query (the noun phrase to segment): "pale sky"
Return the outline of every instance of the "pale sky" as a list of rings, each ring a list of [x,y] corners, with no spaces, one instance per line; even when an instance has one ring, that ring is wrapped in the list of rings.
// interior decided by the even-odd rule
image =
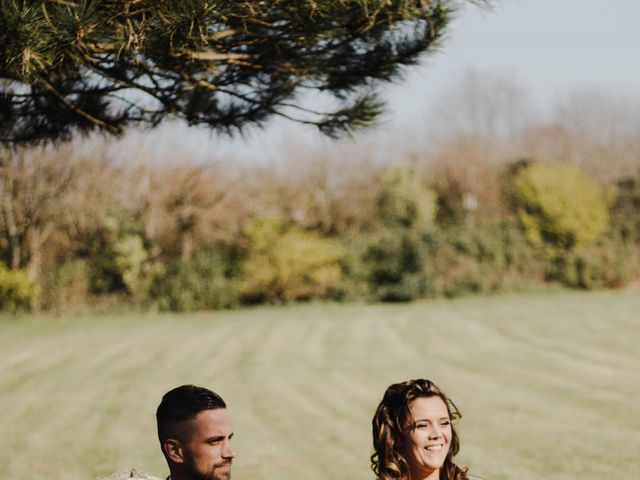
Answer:
[[[609,92],[626,93],[640,98],[640,0],[496,0],[494,8],[489,11],[468,4],[458,13],[439,52],[425,56],[422,65],[409,69],[404,82],[383,87],[390,106],[382,126],[371,132],[356,135],[353,142],[366,141],[374,136],[378,141],[409,125],[423,120],[437,97],[470,69],[483,73],[509,76],[526,88],[539,106],[550,104],[557,98],[575,89],[596,88]],[[133,135],[135,143],[149,142],[162,152],[187,151],[192,157],[205,159],[211,151],[232,151],[237,154],[255,157],[278,155],[278,149],[292,137],[324,141],[315,129],[277,120],[263,130],[252,129],[247,137],[221,141],[204,131],[194,130],[175,132],[175,126],[161,126],[159,130],[142,138]]]
[[[422,108],[454,79],[459,77],[468,69],[511,76],[528,88],[539,101],[544,102],[575,88],[598,88],[614,91],[623,91],[640,96],[640,0],[501,0],[490,12],[468,5],[455,21],[441,51],[425,58],[424,65],[411,73],[406,84],[390,89],[395,115],[402,116]]]

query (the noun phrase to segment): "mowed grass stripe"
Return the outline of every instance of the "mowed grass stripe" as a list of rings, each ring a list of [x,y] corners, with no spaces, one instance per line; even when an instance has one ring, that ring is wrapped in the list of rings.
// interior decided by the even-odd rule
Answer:
[[[237,434],[238,457],[233,478],[275,478],[305,480],[325,478],[372,479],[369,469],[371,414],[388,383],[421,376],[431,377],[450,393],[465,415],[459,425],[464,440],[460,460],[477,473],[492,479],[632,478],[640,469],[640,419],[635,400],[640,393],[639,362],[636,345],[640,335],[640,294],[629,291],[473,298],[404,305],[312,305],[260,308],[192,315],[127,315],[84,318],[6,320],[0,323],[0,474],[7,479],[85,479],[105,475],[117,469],[136,467],[161,475],[167,471],[155,440],[154,412],[161,395],[169,388],[189,381],[218,389],[230,403]]]

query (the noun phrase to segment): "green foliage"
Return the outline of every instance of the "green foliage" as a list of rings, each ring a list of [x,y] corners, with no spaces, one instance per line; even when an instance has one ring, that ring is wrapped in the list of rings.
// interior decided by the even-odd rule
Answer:
[[[202,201],[202,191],[187,190],[196,197],[181,210],[165,208],[170,202],[180,201],[184,189],[167,195],[166,189],[149,187],[147,199],[138,206],[127,204],[130,192],[122,190],[111,198],[105,190],[99,196],[91,178],[110,178],[113,185],[121,186],[127,173],[115,176],[105,170],[112,166],[81,165],[87,182],[78,182],[69,203],[80,204],[83,198],[96,198],[97,208],[72,211],[57,224],[44,213],[36,235],[26,240],[39,244],[37,261],[30,265],[30,272],[40,272],[37,283],[42,292],[38,299],[20,302],[45,309],[141,305],[176,311],[229,308],[242,303],[277,302],[312,299],[334,299],[399,301],[518,290],[548,282],[580,288],[613,288],[629,284],[637,273],[639,186],[633,177],[620,182],[614,201],[612,231],[593,242],[607,217],[603,191],[575,167],[558,164],[518,164],[504,178],[518,215],[497,211],[435,221],[436,196],[414,168],[400,165],[365,173],[356,183],[357,193],[345,185],[330,189],[331,177],[293,187],[288,183],[286,194],[273,196],[264,182],[240,193],[231,203],[222,189],[219,198]],[[310,195],[320,197],[322,212],[331,214],[356,197],[353,216],[366,215],[366,222],[351,223],[347,218],[331,238],[278,220],[259,219],[248,223],[243,234],[233,205],[258,189],[258,198],[243,205],[241,218],[260,208],[262,198],[276,201],[269,207],[308,225],[318,225],[304,217]],[[4,255],[16,236],[6,223],[0,247]],[[197,224],[179,223],[207,209],[219,211]],[[153,171],[139,170],[144,174],[127,188],[138,188]],[[12,271],[12,292],[24,292]],[[179,167],[166,174],[169,181],[182,172]],[[156,177],[151,185],[165,185]],[[218,237],[222,225],[228,231]]]
[[[320,236],[316,233],[305,231],[296,226],[290,226],[277,219],[255,219],[245,229],[245,235],[248,246],[247,254],[243,263],[244,281],[242,289],[244,302],[272,302],[296,300],[304,300],[312,298],[331,298],[339,294],[342,277],[341,262],[343,251],[338,242]]]
[[[17,270],[10,270],[0,261],[0,310],[6,310],[11,311],[23,309],[30,309],[37,298],[39,291],[37,287],[29,278],[26,272]]]
[[[386,230],[372,237],[364,256],[364,261],[369,271],[368,277],[371,293],[375,299],[386,301],[409,301],[425,296],[428,291],[428,287],[424,273],[424,268],[426,261],[426,251],[424,243],[419,235],[406,229],[398,228]]]
[[[429,188],[417,170],[413,167],[394,165],[384,170],[380,177],[380,190],[377,202],[378,214],[381,224],[376,232],[371,235],[363,257],[370,292],[374,298],[385,301],[408,301],[425,296],[429,291],[430,287],[424,275],[424,270],[426,250],[422,238],[423,233],[434,223],[437,202],[435,193]]]
[[[135,296],[140,294],[144,294],[148,288],[148,276],[146,275],[149,264],[149,256],[144,246],[141,235],[124,234],[113,243],[113,264],[117,272],[121,275],[123,283],[127,291]]]
[[[594,245],[577,250],[563,256],[556,258],[549,273],[549,277],[571,287],[588,289],[609,288],[620,288],[639,278],[640,274],[640,253],[637,246],[630,242],[625,240],[618,235],[612,235],[604,238]]]
[[[609,219],[607,200],[604,192],[598,183],[577,166],[559,162],[533,162],[521,168],[512,178],[512,187],[517,206],[517,214],[530,240],[536,245],[544,247],[553,254],[587,246],[596,241],[607,227]]]
[[[151,259],[146,247],[142,234],[133,226],[128,225],[127,221],[121,221],[114,217],[107,217],[91,239],[92,244],[91,267],[91,288],[94,293],[113,293],[122,292],[137,297],[144,297],[149,289],[154,276],[159,273],[159,268]]]
[[[81,307],[89,304],[90,293],[91,273],[89,262],[85,259],[73,259],[63,263],[55,268],[48,269],[43,275],[40,282],[42,292],[40,300],[40,307],[46,310],[53,309],[65,309]]]
[[[391,166],[382,173],[380,180],[380,194],[378,200],[378,213],[383,224],[388,228],[401,227],[421,232],[434,223],[437,206],[436,194],[428,187],[419,173],[415,168],[404,166]]]
[[[453,297],[467,294],[517,290],[544,281],[544,260],[529,242],[513,220],[507,219],[493,219],[474,225],[455,225],[432,232],[426,239],[428,246],[430,262],[425,270],[433,285],[433,293],[438,296]]]
[[[0,137],[1,141],[31,142],[69,137],[74,130],[100,129],[111,134],[121,134],[126,126],[137,123],[156,125],[169,114],[192,123],[226,131],[242,128],[246,124],[260,124],[274,114],[317,127],[329,136],[370,123],[382,109],[375,85],[396,79],[404,66],[416,63],[421,53],[431,50],[442,36],[456,1],[408,2],[404,0],[268,1],[213,2],[206,0],[167,2],[146,1],[98,2],[90,0],[25,2],[16,0],[2,0],[0,11]],[[339,100],[332,112],[313,111],[295,103],[299,92],[314,88]]]
[[[187,311],[221,309],[231,308],[239,304],[241,282],[234,267],[239,262],[229,250],[219,250],[198,252],[191,261],[177,261],[168,268],[166,274],[157,278],[151,294],[157,300],[161,310],[178,311]]]
[[[428,297],[455,297],[468,294],[518,290],[544,281],[545,260],[527,240],[515,221],[507,219],[494,219],[475,225],[464,224],[431,229],[420,235],[400,229],[386,231],[380,235],[371,239],[370,245],[364,256],[364,261],[369,269],[368,282],[374,298],[385,301],[405,301]]]
[[[365,260],[366,251],[371,247],[371,239],[369,234],[363,233],[356,233],[339,237],[340,247],[344,253],[340,260],[342,274],[342,281],[339,290],[339,300],[355,301],[367,298],[370,294],[369,282],[370,270]]]
[[[640,174],[635,177],[631,176],[621,179],[617,184],[616,195],[612,207],[612,220],[614,225],[624,238],[630,241],[640,244]]]

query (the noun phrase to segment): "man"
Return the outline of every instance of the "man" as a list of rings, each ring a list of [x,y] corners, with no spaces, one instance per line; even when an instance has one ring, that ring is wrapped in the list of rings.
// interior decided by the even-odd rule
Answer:
[[[167,461],[170,472],[169,480],[229,480],[231,475],[231,466],[235,453],[230,443],[233,433],[226,404],[220,396],[208,389],[191,385],[183,385],[168,392],[164,395],[156,413],[158,433],[162,451]]]

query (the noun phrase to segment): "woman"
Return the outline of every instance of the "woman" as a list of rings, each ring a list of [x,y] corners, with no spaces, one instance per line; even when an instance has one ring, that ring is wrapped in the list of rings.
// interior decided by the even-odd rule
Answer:
[[[459,438],[452,421],[462,416],[451,400],[430,380],[418,379],[395,384],[388,387],[372,421],[374,453],[371,457],[372,468],[379,480],[481,480],[467,474],[467,470],[459,467],[453,462],[453,457],[459,452]]]

